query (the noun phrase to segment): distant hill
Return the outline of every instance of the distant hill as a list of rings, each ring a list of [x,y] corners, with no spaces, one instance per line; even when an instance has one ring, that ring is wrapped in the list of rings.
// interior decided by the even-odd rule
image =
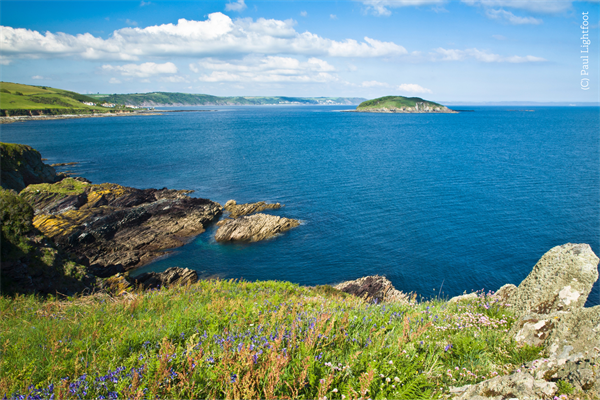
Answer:
[[[0,82],[0,116],[27,115],[44,115],[67,114],[83,114],[109,112],[110,110],[104,107],[83,104],[83,102],[95,103],[99,100],[75,92],[43,86],[33,86],[7,82]]]
[[[222,97],[204,94],[195,94],[172,92],[152,92],[150,93],[120,94],[100,94],[90,95],[98,101],[104,101],[111,103],[122,105],[131,105],[148,107],[165,106],[234,105],[270,105],[293,104],[317,105],[322,104],[354,105],[366,100],[362,98],[330,97],[296,97],[274,96],[244,96]]]
[[[375,99],[365,101],[359,104],[356,110],[358,112],[393,113],[455,113],[455,112],[440,104],[417,97],[389,96],[386,96]]]

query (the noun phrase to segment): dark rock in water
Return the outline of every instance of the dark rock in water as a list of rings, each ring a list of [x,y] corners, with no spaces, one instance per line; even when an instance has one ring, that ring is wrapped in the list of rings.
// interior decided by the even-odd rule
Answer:
[[[281,233],[300,225],[298,220],[291,219],[270,215],[260,213],[248,216],[244,216],[234,219],[226,219],[216,223],[219,227],[215,235],[215,239],[220,242],[233,241],[248,241],[253,242],[267,239]]]
[[[219,216],[222,210],[219,204],[206,199],[188,197],[189,191],[146,189],[142,190],[108,183],[95,185],[71,178],[67,178],[55,184],[30,185],[19,195],[32,204],[36,214],[33,220],[33,225],[59,245],[78,258],[86,260],[94,274],[104,277],[139,267],[164,254],[164,250],[181,246],[186,243],[187,238],[202,233],[207,225]]]
[[[258,212],[268,209],[278,209],[282,207],[280,203],[268,204],[266,202],[262,201],[254,203],[237,204],[235,200],[230,200],[225,203],[224,209],[230,213],[229,217],[233,219],[245,215],[247,215]]]
[[[143,273],[134,279],[136,283],[146,288],[155,288],[160,286],[183,285],[194,283],[198,281],[198,276],[196,271],[186,268],[172,267],[160,273],[153,272]]]
[[[50,183],[58,182],[65,177],[61,174],[57,174],[54,168],[44,163],[39,152],[31,147],[26,145],[16,144],[0,143],[1,171],[1,186],[6,189],[11,189],[18,192],[22,190],[29,184]]]
[[[350,281],[340,283],[334,286],[334,288],[346,293],[359,297],[367,301],[384,302],[404,302],[408,303],[409,299],[406,294],[396,289],[388,279],[382,276],[374,275],[376,276],[369,276]]]

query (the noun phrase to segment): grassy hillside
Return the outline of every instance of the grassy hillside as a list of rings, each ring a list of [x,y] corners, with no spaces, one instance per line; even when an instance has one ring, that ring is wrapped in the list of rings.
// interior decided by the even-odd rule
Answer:
[[[72,113],[76,114],[98,112],[108,112],[111,110],[103,107],[85,105],[81,102],[97,102],[97,100],[88,96],[69,91],[42,86],[33,86],[7,82],[0,82],[0,115],[4,116],[9,115],[29,115],[30,110],[32,114],[63,114]]]
[[[444,107],[440,104],[429,101],[423,99],[418,97],[409,97],[411,98],[400,96],[386,96],[379,98],[375,99],[366,101],[360,103],[357,109],[378,108],[399,108],[408,107],[412,108],[418,103],[424,103],[430,107]]]
[[[119,94],[102,94],[90,95],[100,101],[106,101],[110,103],[125,105],[149,106],[166,105],[266,105],[289,104],[356,104],[365,99],[357,98],[323,97],[319,98],[286,97],[278,96],[252,96],[222,97],[203,94],[196,94],[169,92],[155,92],[151,93]]]
[[[308,288],[285,282],[254,282],[211,280],[188,286],[143,292],[127,290],[116,285],[111,295],[106,293],[60,301],[32,297],[0,298],[0,333],[0,396],[39,398],[158,398],[241,398],[354,399],[359,398],[392,399],[440,398],[450,387],[473,383],[519,368],[525,362],[539,357],[540,348],[516,346],[506,333],[513,321],[510,310],[484,294],[467,303],[454,304],[438,301],[407,304],[369,304],[327,286]]]

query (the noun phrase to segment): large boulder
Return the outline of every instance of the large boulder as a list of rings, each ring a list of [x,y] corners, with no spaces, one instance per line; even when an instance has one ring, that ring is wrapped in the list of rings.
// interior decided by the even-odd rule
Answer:
[[[399,302],[408,303],[409,300],[408,295],[396,289],[390,281],[382,276],[376,275],[374,276],[369,276],[350,281],[346,281],[333,286],[334,288],[346,293],[359,297],[369,302],[375,302],[379,303],[384,302]]]
[[[229,212],[229,217],[233,219],[244,215],[248,215],[268,209],[278,209],[282,207],[280,203],[269,204],[263,201],[253,203],[237,204],[235,200],[228,200],[224,206],[224,210]]]
[[[215,239],[220,242],[237,241],[246,241],[253,242],[267,239],[300,225],[300,221],[276,216],[259,213],[248,216],[244,216],[234,219],[226,219],[216,223],[219,227],[215,235]]]
[[[532,361],[524,371],[507,376],[494,378],[475,385],[452,389],[455,399],[551,398],[558,387],[552,382],[560,380],[570,383],[576,390],[582,391],[590,398],[600,398],[600,365],[600,306],[583,308],[594,283],[598,277],[598,258],[587,244],[568,244],[552,248],[541,258],[531,272],[519,286],[505,285],[494,295],[501,301],[512,304],[519,319],[513,324],[510,334],[518,343],[544,347],[549,358]]]
[[[583,307],[594,283],[598,278],[598,258],[587,244],[573,244],[569,243],[561,246],[554,247],[543,256],[534,267],[531,273],[523,280],[509,300],[517,314],[548,314],[558,311],[570,311]]]

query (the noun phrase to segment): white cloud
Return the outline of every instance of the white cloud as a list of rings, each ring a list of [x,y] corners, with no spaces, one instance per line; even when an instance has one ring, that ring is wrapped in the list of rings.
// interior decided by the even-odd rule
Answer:
[[[145,2],[147,1],[142,0],[140,3],[140,7],[143,7],[151,4],[151,2],[149,1]]]
[[[488,63],[495,62],[521,63],[530,62],[541,62],[548,61],[543,58],[529,55],[525,56],[508,56],[508,57],[479,50],[475,48],[463,50],[438,48],[432,55],[434,61],[462,61],[468,59],[475,59],[479,61]]]
[[[391,14],[390,8],[397,8],[411,6],[420,6],[431,5],[438,6],[444,4],[447,0],[359,0],[368,7],[366,9],[372,11],[375,15],[386,16],[392,15]]]
[[[176,83],[185,82],[189,83],[189,82],[185,77],[176,75],[175,76],[161,77],[157,80],[161,82],[165,82]]]
[[[120,84],[121,82],[121,81],[115,78],[111,78],[109,81],[110,84]]]
[[[128,64],[121,66],[105,65],[101,66],[103,70],[109,72],[117,72],[124,76],[129,76],[141,78],[146,78],[150,76],[162,74],[174,74],[178,72],[177,68],[174,63],[169,62],[162,64],[158,64],[151,62],[147,62],[142,64]]]
[[[31,79],[36,80],[42,80],[47,78],[43,78],[45,77],[38,75],[34,75],[36,76],[32,76]]]
[[[189,69],[193,72],[198,73],[199,71],[199,69],[193,64],[189,64]]]
[[[333,20],[337,19],[337,15],[333,14],[330,14],[330,19],[334,19]]]
[[[537,13],[560,13],[571,9],[572,5],[572,0],[462,0],[463,3],[473,6],[482,6],[488,8],[500,7],[524,10]]]
[[[234,21],[229,17],[221,13],[214,13],[209,15],[207,20],[199,21],[180,19],[177,24],[167,24],[151,26],[143,28],[124,28],[114,31],[112,35],[106,39],[94,36],[89,33],[74,35],[64,33],[40,32],[21,28],[3,27],[0,39],[0,51],[4,58],[52,58],[56,57],[79,58],[93,60],[116,60],[135,61],[145,57],[212,57],[220,55],[243,56],[250,54],[291,54],[309,56],[355,57],[385,57],[407,54],[406,48],[391,42],[384,42],[367,37],[361,42],[351,39],[340,41],[325,38],[309,32],[299,33],[293,28],[295,21],[291,20],[257,19],[241,19]]]
[[[390,87],[390,85],[386,83],[382,82],[374,81],[366,81],[362,82],[361,86],[364,87]]]
[[[225,9],[227,11],[235,11],[240,12],[246,9],[247,7],[245,3],[245,0],[237,0],[236,2],[232,3],[231,2],[226,4]]]
[[[206,72],[197,79],[203,82],[302,82],[306,83],[313,82],[329,82],[339,80],[332,65],[323,60],[315,58],[310,58],[306,61],[302,61],[289,57],[270,56],[264,57],[249,56],[241,60],[228,62],[210,58],[197,63],[193,68]]]
[[[530,24],[537,25],[542,23],[543,21],[539,19],[532,17],[520,17],[515,15],[511,12],[500,9],[486,9],[486,14],[489,18],[497,20],[505,20],[510,23],[514,25]]]
[[[432,91],[417,84],[402,84],[397,87],[397,89],[401,92],[414,94],[419,93],[432,93]]]
[[[305,11],[301,11],[300,14],[302,17],[307,17],[308,13]]]
[[[133,26],[137,26],[138,24],[137,22],[129,19],[126,19],[125,21],[127,25]]]
[[[492,35],[493,38],[497,40],[501,40],[502,41],[508,39],[505,36],[501,35]]]

